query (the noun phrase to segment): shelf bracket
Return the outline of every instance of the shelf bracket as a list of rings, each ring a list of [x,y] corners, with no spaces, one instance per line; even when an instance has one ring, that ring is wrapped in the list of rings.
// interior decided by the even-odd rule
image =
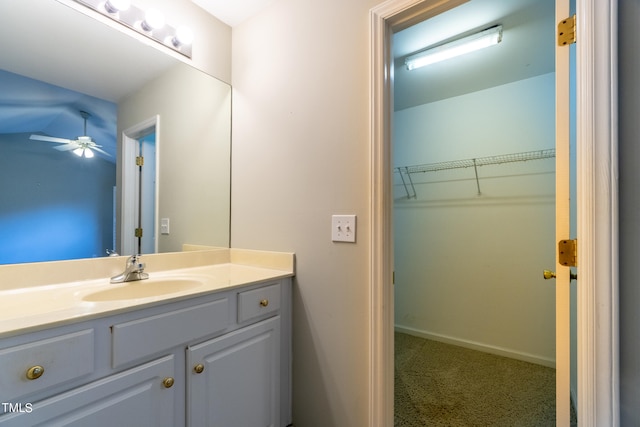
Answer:
[[[398,167],[397,169],[400,175],[405,191],[407,195],[407,199],[417,198],[417,194],[408,167]],[[407,178],[405,181],[405,173]],[[406,184],[408,180],[409,184]]]
[[[477,185],[477,195],[480,196],[481,194],[481,192],[479,182],[478,172],[477,167],[477,163],[475,158],[471,160],[473,160],[473,164],[474,168],[476,181]]]

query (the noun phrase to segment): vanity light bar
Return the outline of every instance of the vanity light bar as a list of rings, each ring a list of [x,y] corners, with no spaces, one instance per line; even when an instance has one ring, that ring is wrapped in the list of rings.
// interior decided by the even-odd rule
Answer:
[[[182,27],[174,28],[164,23],[164,18],[159,11],[152,9],[145,11],[133,5],[128,1],[124,0],[74,0],[131,29],[142,35],[147,37],[189,58],[193,57],[191,43],[193,39],[193,33],[186,27]]]

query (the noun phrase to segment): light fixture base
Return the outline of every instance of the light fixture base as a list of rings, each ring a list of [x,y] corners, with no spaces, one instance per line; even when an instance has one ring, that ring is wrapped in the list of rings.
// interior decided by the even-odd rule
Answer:
[[[192,58],[192,48],[191,44],[175,44],[171,42],[176,34],[176,28],[166,24],[161,28],[152,28],[145,30],[140,24],[145,21],[145,11],[133,5],[125,10],[120,10],[116,13],[109,12],[108,8],[105,8],[105,0],[73,0],[121,24],[138,33],[159,43],[164,46],[189,58]]]

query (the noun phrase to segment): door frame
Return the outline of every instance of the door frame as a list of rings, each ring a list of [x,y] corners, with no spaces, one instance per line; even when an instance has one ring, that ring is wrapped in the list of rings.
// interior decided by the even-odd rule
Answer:
[[[158,189],[159,177],[160,115],[155,115],[122,131],[122,181],[121,200],[120,255],[132,255],[136,253],[133,235],[137,222],[139,205],[138,201],[140,192],[138,176],[138,168],[135,163],[135,159],[138,154],[138,139],[154,130],[156,134],[155,179],[154,212],[154,230],[158,231],[159,215],[159,193]],[[156,238],[154,243],[155,253],[158,253],[158,239]]]
[[[577,20],[577,47],[577,219],[579,280],[577,296],[578,348],[578,392],[577,411],[581,426],[619,425],[618,265],[617,116],[617,7],[615,0],[576,0]],[[384,427],[393,425],[393,332],[394,318],[393,297],[392,160],[391,133],[392,79],[391,34],[461,4],[467,0],[388,0],[370,11],[370,219],[370,326],[369,427]]]

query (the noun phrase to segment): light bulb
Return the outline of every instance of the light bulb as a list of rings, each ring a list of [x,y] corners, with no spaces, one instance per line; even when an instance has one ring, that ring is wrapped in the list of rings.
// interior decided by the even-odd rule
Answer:
[[[185,26],[181,26],[176,29],[175,34],[171,41],[174,46],[177,47],[184,45],[190,45],[193,41],[194,35],[190,28]]]
[[[131,3],[130,0],[107,0],[104,6],[107,11],[108,12],[113,14],[118,12],[127,10],[130,6]]]
[[[83,153],[84,149],[80,147],[79,147],[74,150],[73,151],[74,154],[80,157],[84,154]]]
[[[94,157],[94,155],[93,151],[89,148],[85,148],[84,151],[84,155],[86,158],[90,158]]]
[[[165,20],[164,16],[161,12],[156,9],[148,9],[145,14],[145,19],[141,22],[141,26],[143,30],[148,32],[157,29],[161,28],[165,25]]]

